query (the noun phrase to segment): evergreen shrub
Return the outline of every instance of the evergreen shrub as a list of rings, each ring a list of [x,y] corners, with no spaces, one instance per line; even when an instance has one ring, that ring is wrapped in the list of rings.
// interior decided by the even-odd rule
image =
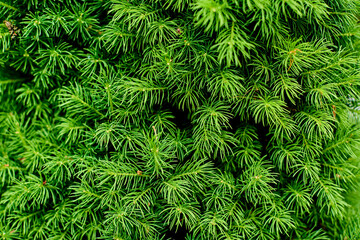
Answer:
[[[208,240],[243,239],[270,240],[278,239],[339,240],[360,239],[359,176],[360,127],[359,122],[360,79],[358,45],[360,0],[0,0],[0,206],[0,239],[101,239],[150,240],[165,239]]]

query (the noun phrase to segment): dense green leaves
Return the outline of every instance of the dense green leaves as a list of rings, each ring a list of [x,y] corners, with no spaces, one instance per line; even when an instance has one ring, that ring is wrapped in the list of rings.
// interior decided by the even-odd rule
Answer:
[[[359,112],[360,93],[359,84],[359,1],[348,0],[116,0],[0,0],[0,192],[0,239],[184,239],[188,240],[247,239],[271,240],[276,239],[342,240],[359,238],[359,155],[360,143]]]

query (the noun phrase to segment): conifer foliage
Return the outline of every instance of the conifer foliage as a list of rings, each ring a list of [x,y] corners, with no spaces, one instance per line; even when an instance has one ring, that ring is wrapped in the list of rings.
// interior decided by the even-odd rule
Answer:
[[[357,0],[24,0],[0,0],[0,53],[0,239],[105,239],[142,240],[148,239],[223,240],[253,239],[260,240],[287,239],[360,239],[359,180],[360,121],[357,107],[360,100],[360,80],[358,46],[359,28],[357,24],[360,8]]]

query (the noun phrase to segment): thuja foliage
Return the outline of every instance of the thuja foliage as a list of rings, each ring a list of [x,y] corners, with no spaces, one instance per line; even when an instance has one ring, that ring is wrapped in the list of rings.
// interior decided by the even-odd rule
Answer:
[[[359,178],[360,121],[357,107],[360,100],[358,40],[360,34],[358,20],[360,6],[356,0],[50,0],[0,0],[0,52],[0,239],[184,239],[189,240],[212,239],[315,239],[360,239]]]

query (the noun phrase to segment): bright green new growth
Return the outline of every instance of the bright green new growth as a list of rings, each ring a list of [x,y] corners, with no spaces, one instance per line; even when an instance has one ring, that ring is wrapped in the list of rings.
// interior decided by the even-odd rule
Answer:
[[[276,239],[347,240],[360,238],[359,175],[360,124],[358,107],[360,102],[358,39],[360,35],[358,21],[360,5],[357,0],[113,0],[0,0],[0,67],[0,239],[115,239],[132,240],[136,239],[235,240],[243,239],[270,240]]]

